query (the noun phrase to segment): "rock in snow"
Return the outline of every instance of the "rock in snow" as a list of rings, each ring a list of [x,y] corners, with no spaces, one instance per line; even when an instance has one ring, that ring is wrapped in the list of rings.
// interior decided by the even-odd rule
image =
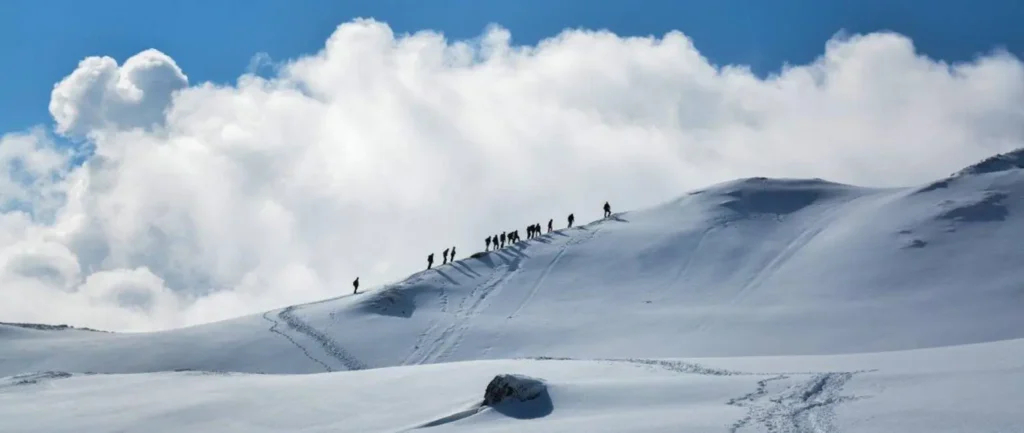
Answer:
[[[546,390],[546,385],[542,380],[519,374],[501,374],[494,377],[486,387],[484,399],[484,404],[488,406],[493,406],[509,400],[513,400],[523,402],[537,398],[540,394]]]

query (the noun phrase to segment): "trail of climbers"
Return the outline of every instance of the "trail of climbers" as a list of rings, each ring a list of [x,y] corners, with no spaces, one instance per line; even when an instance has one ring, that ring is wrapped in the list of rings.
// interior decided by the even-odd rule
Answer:
[[[340,347],[328,336],[315,329],[291,313],[296,309],[296,306],[291,306],[284,309],[278,314],[278,318],[282,319],[289,328],[295,331],[305,335],[320,344],[324,351],[343,365],[347,370],[359,370],[368,368],[368,366],[360,361]]]
[[[278,334],[285,338],[300,350],[310,360],[324,367],[327,372],[335,371],[330,366],[312,356],[306,349],[306,348],[294,340],[293,338],[277,329],[280,324],[281,323],[271,318],[267,315],[271,312],[270,311],[263,313],[262,318],[272,323],[271,327],[269,329],[270,332]]]
[[[856,399],[856,397],[841,395],[843,387],[855,374],[850,372],[830,372],[816,374],[804,381],[797,381],[786,375],[780,375],[759,381],[755,391],[741,397],[730,400],[727,404],[747,408],[748,412],[745,416],[730,426],[730,432],[736,433],[757,423],[771,432],[816,433],[834,433],[838,431],[835,421],[834,409],[838,404]],[[780,391],[772,392],[772,386],[783,387]]]
[[[523,259],[519,256],[515,256],[508,263],[497,266],[494,273],[484,282],[477,286],[465,297],[461,300],[454,313],[456,317],[434,340],[427,349],[407,358],[407,363],[421,364],[436,362],[447,358],[458,346],[465,334],[468,322],[487,306],[485,300],[492,294],[500,290],[508,279],[517,272]]]

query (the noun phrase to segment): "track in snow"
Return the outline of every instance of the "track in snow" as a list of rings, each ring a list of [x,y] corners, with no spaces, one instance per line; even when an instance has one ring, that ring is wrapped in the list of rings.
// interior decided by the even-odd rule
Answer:
[[[369,367],[360,361],[336,344],[333,339],[322,333],[292,314],[295,309],[293,305],[282,310],[278,315],[292,330],[304,334],[319,343],[326,353],[338,361],[349,370],[361,370]]]
[[[530,302],[537,293],[550,273],[568,250],[570,246],[577,245],[592,239],[601,228],[589,229],[585,229],[582,225],[579,229],[588,231],[588,235],[575,237],[563,243],[560,250],[552,260],[545,268],[535,283],[531,287],[526,296],[506,319],[512,319]]]
[[[369,367],[338,346],[332,339],[315,329],[292,314],[296,306],[290,306],[280,311],[277,316],[281,321],[275,320],[268,316],[269,312],[263,313],[263,318],[272,323],[269,330],[284,337],[303,352],[306,357],[324,367],[327,372],[335,371],[331,366],[313,356],[309,350],[290,336],[278,329],[282,322],[290,329],[305,335],[319,343],[326,353],[338,361],[349,370],[361,370]]]
[[[449,298],[445,289],[446,284],[443,283],[439,285],[439,295],[440,315],[432,321],[428,328],[421,333],[414,344],[413,349],[398,365],[408,365],[416,363],[421,363],[425,356],[425,352],[431,350],[426,341],[428,337],[432,336],[441,323],[444,317],[448,312]]]
[[[684,361],[636,358],[584,359],[561,357],[528,357],[519,359],[570,361],[586,361],[633,364],[645,368],[655,368],[679,373],[715,376],[767,376],[758,382],[755,390],[745,395],[728,400],[725,404],[746,408],[748,413],[729,427],[730,433],[740,433],[746,431],[766,431],[770,433],[836,433],[834,408],[839,404],[865,397],[841,396],[844,385],[857,374],[871,371],[831,372],[794,372],[754,373],[720,369]],[[766,430],[754,430],[756,424],[762,425]]]
[[[730,400],[728,404],[747,408],[747,414],[730,427],[730,433],[738,433],[752,428],[758,423],[772,433],[833,433],[838,431],[835,421],[834,407],[839,404],[856,398],[840,395],[844,385],[854,376],[853,372],[832,372],[813,375],[809,380],[795,383],[788,375],[780,375],[759,381],[756,391],[741,397]],[[772,387],[784,387],[783,389],[772,392]]]
[[[475,287],[468,295],[461,300],[454,313],[456,317],[434,340],[430,345],[422,344],[407,358],[404,364],[422,364],[436,362],[447,358],[458,346],[465,334],[470,320],[486,307],[485,300],[492,294],[500,290],[504,284],[519,268],[524,256],[515,255],[507,264],[499,265],[488,280]]]
[[[270,311],[263,313],[262,317],[266,320],[272,323],[271,327],[269,329],[270,332],[280,335],[285,338],[305,354],[305,356],[312,361],[324,367],[325,370],[329,372],[334,370],[328,365],[311,355],[306,348],[297,342],[291,337],[278,329],[280,322],[269,317],[268,315]]]

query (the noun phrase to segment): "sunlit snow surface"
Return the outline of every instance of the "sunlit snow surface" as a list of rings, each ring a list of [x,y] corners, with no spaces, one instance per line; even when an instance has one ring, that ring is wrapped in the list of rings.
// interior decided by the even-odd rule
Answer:
[[[124,334],[0,325],[0,406],[0,431],[212,431],[395,432],[420,427],[432,431],[815,432],[1024,432],[1024,173],[1005,158],[998,164],[979,164],[945,181],[903,189],[867,189],[815,180],[746,179],[712,186],[653,208],[630,212],[542,236],[501,250],[414,274],[404,281],[361,293],[207,325],[150,334]],[[544,397],[510,407],[479,408],[488,381],[505,372],[539,378],[549,386]]]

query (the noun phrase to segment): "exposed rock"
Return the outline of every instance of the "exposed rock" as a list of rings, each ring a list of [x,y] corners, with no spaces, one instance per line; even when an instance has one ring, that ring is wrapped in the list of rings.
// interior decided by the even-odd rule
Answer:
[[[518,374],[502,374],[494,377],[486,387],[484,399],[484,404],[492,407],[496,405],[509,400],[522,402],[534,399],[546,391],[546,384],[541,380]]]

